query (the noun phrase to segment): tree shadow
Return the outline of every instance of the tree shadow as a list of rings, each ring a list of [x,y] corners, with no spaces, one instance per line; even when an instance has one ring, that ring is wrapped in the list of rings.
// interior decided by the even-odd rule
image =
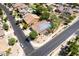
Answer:
[[[70,47],[66,46],[62,48],[61,49],[61,50],[58,55],[61,56],[67,56],[69,52],[69,48]]]
[[[24,51],[25,55],[28,55],[28,53],[32,52],[34,49],[30,43],[30,42],[25,41],[25,39],[28,37],[26,36],[25,35],[21,29],[22,28],[18,27],[15,23],[15,20],[13,16],[9,14],[11,13],[10,12],[4,5],[0,4],[0,6],[5,12],[10,22],[12,27],[13,27],[14,33],[17,37],[19,39],[20,45]]]

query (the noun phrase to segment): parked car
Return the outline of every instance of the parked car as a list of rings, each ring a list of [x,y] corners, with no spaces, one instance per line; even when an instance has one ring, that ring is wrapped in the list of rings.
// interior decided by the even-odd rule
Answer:
[[[29,38],[27,37],[25,40],[25,41],[30,42]]]

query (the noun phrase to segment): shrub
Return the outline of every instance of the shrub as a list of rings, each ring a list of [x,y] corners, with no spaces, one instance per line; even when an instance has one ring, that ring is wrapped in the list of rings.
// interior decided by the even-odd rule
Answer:
[[[27,29],[28,25],[29,24],[23,23],[23,29]]]
[[[7,19],[7,17],[3,19],[5,23],[6,22],[7,22],[8,17]]]
[[[35,39],[37,35],[37,32],[33,30],[34,31],[30,32],[30,37],[31,39]]]
[[[32,5],[33,13],[37,15],[38,15],[38,16],[42,14],[43,11],[48,11],[48,8],[45,7],[41,4],[34,4]]]
[[[73,20],[76,16],[69,16],[69,20]]]
[[[41,20],[44,19],[45,20],[49,18],[50,14],[48,11],[44,11],[41,16],[40,18]]]
[[[9,27],[8,26],[5,22],[3,25],[3,29],[7,31]]]
[[[13,46],[16,42],[15,38],[11,38],[9,39],[8,40],[8,44],[11,46]]]
[[[8,56],[11,52],[11,48],[9,48],[9,49],[4,52],[6,52],[6,56]]]

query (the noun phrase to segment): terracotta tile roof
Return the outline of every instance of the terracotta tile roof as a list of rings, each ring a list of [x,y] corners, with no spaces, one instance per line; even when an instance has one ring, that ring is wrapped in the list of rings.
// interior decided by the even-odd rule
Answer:
[[[34,14],[29,13],[25,15],[24,18],[25,22],[30,25],[35,22],[38,22],[39,20],[39,16],[38,16]]]
[[[21,9],[27,7],[25,4],[21,3],[17,3],[13,4],[13,7],[16,9]]]

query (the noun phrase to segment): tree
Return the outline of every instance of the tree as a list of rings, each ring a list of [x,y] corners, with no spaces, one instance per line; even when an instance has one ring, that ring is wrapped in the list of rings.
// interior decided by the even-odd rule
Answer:
[[[16,42],[15,38],[11,38],[9,39],[8,40],[8,44],[11,46],[13,46]]]
[[[41,20],[44,19],[42,20],[47,20],[49,18],[50,14],[48,11],[44,11],[43,13],[42,11],[42,14],[40,18]]]
[[[59,24],[60,26],[60,20],[61,22],[60,18],[59,18],[54,14],[53,13],[50,17],[52,24],[50,25],[54,25],[51,27],[54,29],[58,28]]]
[[[36,38],[37,34],[37,32],[33,30],[34,31],[30,32],[30,35],[29,35],[32,40],[34,40]]]
[[[77,55],[77,54],[79,51],[78,47],[79,49],[79,45],[77,45],[77,44],[73,42],[73,43],[74,44],[70,45],[70,49],[71,55],[70,53],[71,56],[76,55]]]
[[[50,17],[51,21],[52,19],[53,21],[57,19],[57,16],[54,14],[53,13]]]
[[[63,51],[62,49],[61,52],[58,54],[61,54],[61,55],[65,54],[67,52],[66,56],[67,55],[73,56],[78,55],[79,55],[79,44],[77,44],[78,42],[79,36],[76,36],[76,38],[72,40],[76,40],[74,41],[68,41],[67,45],[68,47],[67,51],[65,48],[64,51],[64,52]],[[63,52],[63,53],[62,54],[60,53],[62,52]]]
[[[67,44],[70,45],[74,42],[68,41]]]
[[[48,11],[48,9],[41,4],[34,4],[32,5],[33,13],[37,15],[38,15],[38,16],[42,14],[43,11]]]
[[[59,25],[60,24],[56,21],[54,22],[53,23],[53,29],[57,29]]]
[[[67,46],[64,47],[60,49],[62,50],[59,52],[59,55],[63,56],[67,56],[70,51],[69,47]]]
[[[46,5],[46,6],[48,10],[48,11],[52,11],[53,10],[52,5],[47,6],[49,5]]]
[[[74,40],[78,41],[79,40],[79,36],[76,36],[76,39]]]
[[[37,16],[41,15],[43,7],[40,5],[37,4],[32,7],[33,11],[33,13],[39,15]]]
[[[3,20],[5,21],[3,22],[7,22],[7,18],[8,19],[6,16]]]
[[[7,3],[7,5],[9,8],[13,5],[11,3]]]
[[[69,16],[68,18],[70,19],[68,20],[72,20],[77,16],[72,15],[74,16]]]
[[[18,25],[19,25],[20,21],[18,19],[15,24]]]
[[[29,24],[23,23],[23,29],[27,29],[28,25]]]
[[[77,37],[74,39],[76,43],[79,39],[79,36],[75,36]]]
[[[7,24],[5,22],[3,25],[3,29],[7,31],[9,28]]]

